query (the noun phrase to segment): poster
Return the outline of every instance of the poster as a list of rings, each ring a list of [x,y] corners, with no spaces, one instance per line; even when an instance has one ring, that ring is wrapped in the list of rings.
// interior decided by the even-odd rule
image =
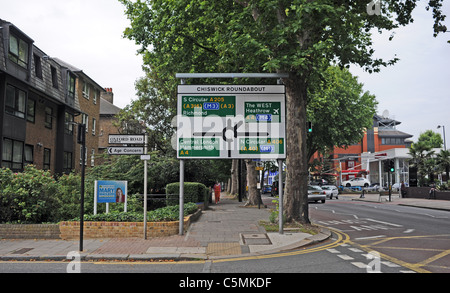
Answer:
[[[126,203],[127,191],[127,181],[102,181],[98,180],[96,186],[97,203]]]

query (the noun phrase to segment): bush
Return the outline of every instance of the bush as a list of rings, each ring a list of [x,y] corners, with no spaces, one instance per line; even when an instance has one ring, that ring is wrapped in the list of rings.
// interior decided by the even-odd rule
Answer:
[[[131,212],[115,212],[117,211],[106,214],[88,215],[84,215],[84,221],[100,221],[123,222],[143,222],[144,217],[143,213]],[[147,214],[147,219],[149,222],[168,221],[177,221],[179,218],[179,206],[169,206],[150,211]],[[196,212],[198,208],[195,203],[186,203],[184,206],[184,214],[185,216]],[[80,219],[78,216],[71,221],[79,221]]]
[[[186,203],[193,202],[191,203],[204,202],[208,202],[208,193],[209,195],[208,189],[204,184],[195,182],[184,182],[184,202]],[[179,190],[180,186],[178,181],[174,183],[166,184],[166,198],[168,206],[178,204],[178,199],[175,199],[173,195],[179,195]]]
[[[60,199],[56,196],[57,192],[57,183],[49,171],[38,170],[32,165],[27,165],[23,173],[14,173],[10,170],[5,168],[1,169],[0,175],[1,179],[0,202],[0,222],[31,223],[53,222],[60,216],[58,214],[61,203]]]

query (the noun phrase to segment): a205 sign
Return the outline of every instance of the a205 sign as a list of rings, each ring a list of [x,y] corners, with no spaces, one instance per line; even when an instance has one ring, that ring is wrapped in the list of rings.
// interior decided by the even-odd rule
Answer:
[[[286,155],[285,128],[286,119],[285,110],[285,85],[178,85],[177,124],[177,158],[182,159],[236,159],[240,158],[255,159],[285,159]]]

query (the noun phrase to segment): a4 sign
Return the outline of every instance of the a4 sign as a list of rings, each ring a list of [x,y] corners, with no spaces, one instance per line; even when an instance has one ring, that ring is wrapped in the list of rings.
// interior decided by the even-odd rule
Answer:
[[[177,155],[179,159],[199,158],[212,159],[238,158],[257,159],[285,159],[286,155],[285,130],[286,117],[285,112],[285,85],[178,85],[177,146]]]

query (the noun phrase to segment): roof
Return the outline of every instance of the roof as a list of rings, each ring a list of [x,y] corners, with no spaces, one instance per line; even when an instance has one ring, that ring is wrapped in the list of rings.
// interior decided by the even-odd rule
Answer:
[[[120,112],[121,108],[118,107],[113,104],[102,98],[100,98],[100,115],[115,115]]]
[[[409,138],[414,136],[394,129],[390,130],[379,129],[378,132],[378,136],[381,137],[386,137],[405,138]]]

